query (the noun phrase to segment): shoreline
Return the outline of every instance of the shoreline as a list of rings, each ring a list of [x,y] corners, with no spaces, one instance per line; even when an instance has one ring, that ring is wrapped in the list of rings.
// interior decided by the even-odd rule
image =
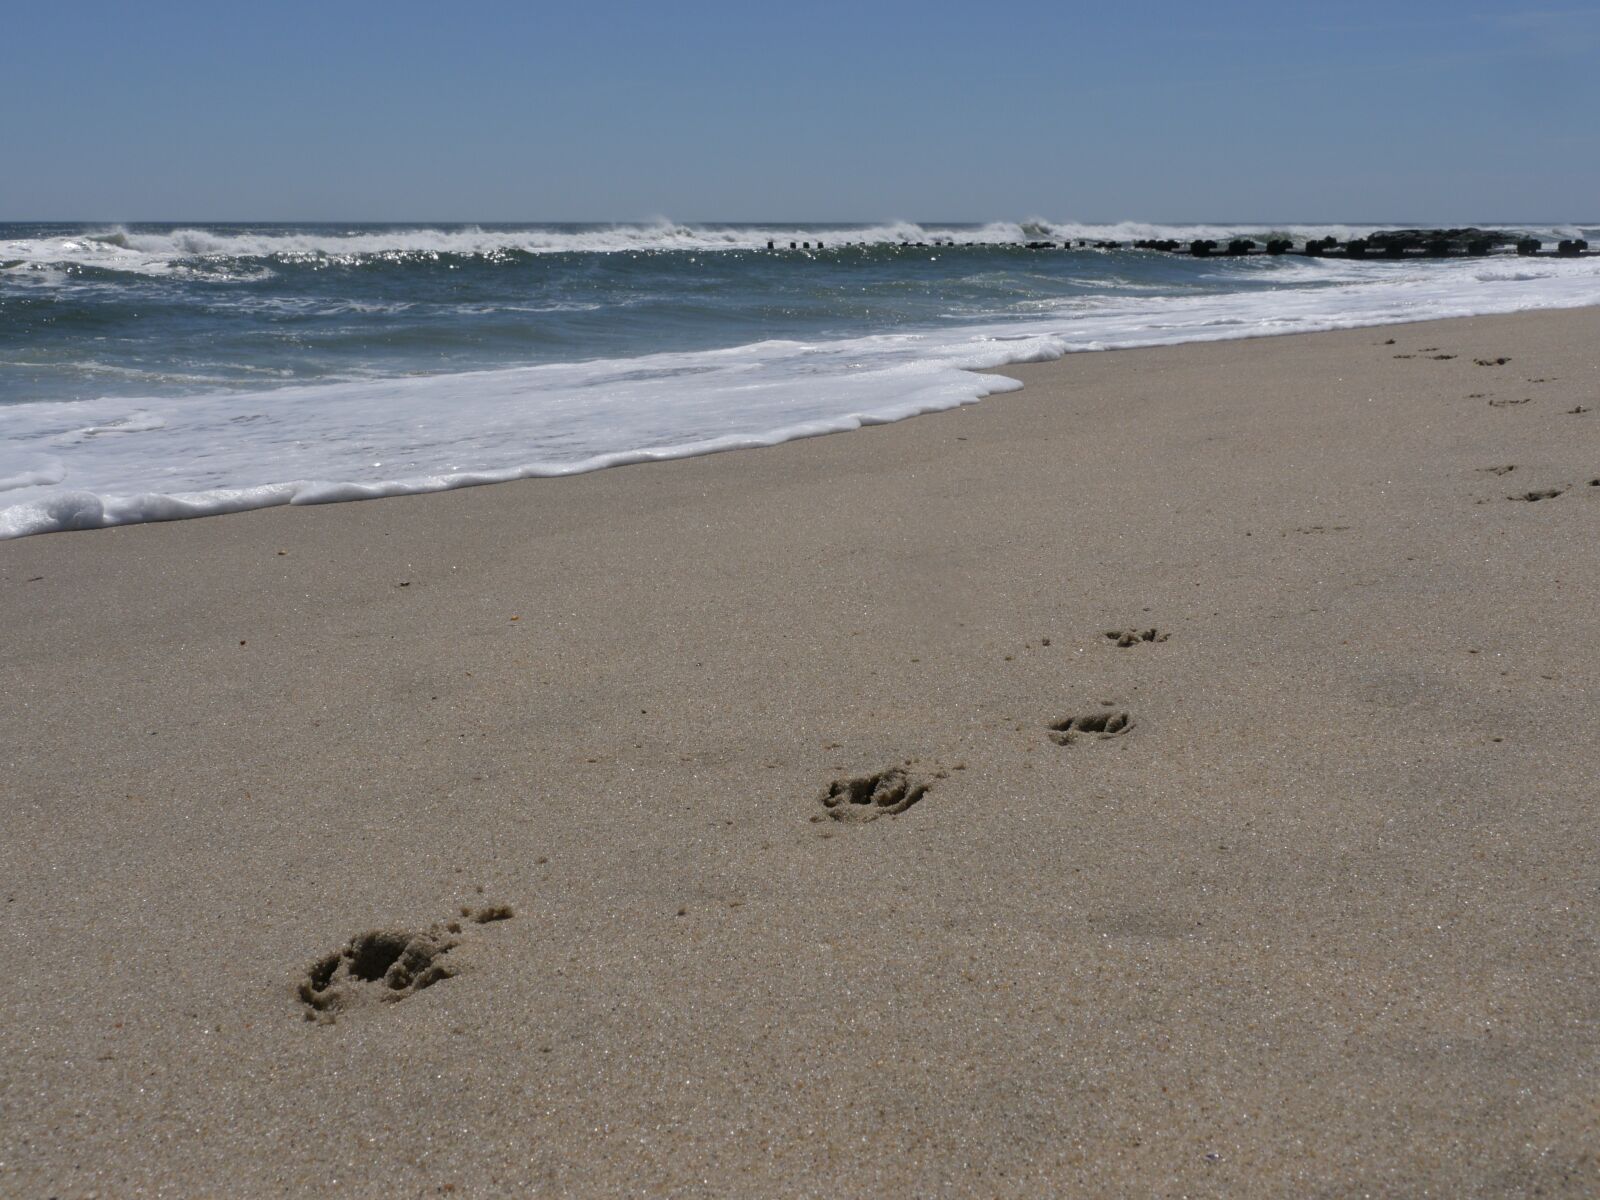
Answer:
[[[1060,331],[1041,326],[1004,336],[983,336],[984,324],[967,326],[968,341],[926,345],[918,360],[943,372],[939,381],[931,373],[910,391],[894,392],[894,380],[878,379],[886,395],[857,411],[812,416],[770,429],[727,433],[667,447],[611,449],[574,462],[543,461],[389,480],[340,482],[315,477],[194,491],[123,493],[69,489],[45,498],[0,506],[0,542],[22,537],[228,515],[282,506],[299,507],[445,492],[498,483],[570,477],[619,467],[677,461],[737,450],[765,449],[832,433],[850,432],[969,406],[1022,385],[1007,375],[1014,368],[1078,354],[1147,349],[1383,328],[1419,322],[1385,319],[1382,309],[1357,313],[1354,326],[1315,316],[1303,327],[1291,330],[1201,325],[1182,341],[1146,340],[1142,333],[1110,345],[1091,335],[1088,345],[1079,345]],[[477,370],[422,378],[401,377],[372,383],[298,384],[262,393],[299,400],[333,391],[394,389],[391,401],[401,415],[415,386],[434,387],[461,379],[480,378],[485,391],[499,400],[511,377],[574,369],[594,364],[557,363]],[[1434,316],[1431,320],[1459,320],[1600,307],[1592,303],[1573,306],[1543,305],[1505,313]],[[24,470],[10,482],[46,487],[59,464]],[[155,422],[150,428],[167,428],[167,419],[141,408],[109,422]],[[233,406],[253,394],[228,392],[187,398],[189,407],[220,399]],[[674,351],[604,362],[625,364],[677,357]],[[816,386],[840,388],[844,377],[830,376]],[[1307,292],[1284,297],[1285,306],[1307,299]],[[1003,381],[985,385],[970,376],[998,377]],[[117,404],[123,398],[111,397],[87,404]],[[185,422],[195,422],[195,411],[183,412]],[[236,457],[245,447],[226,447]],[[849,338],[831,345],[855,344]],[[316,428],[305,431],[315,441]]]
[[[1594,1148],[1600,1020],[1591,713],[1600,694],[1600,569],[1591,547],[1600,498],[1600,310],[1591,307],[1084,354],[994,370],[1026,386],[1001,398],[831,437],[564,478],[0,542],[0,588],[13,637],[0,644],[7,978],[0,982],[0,1191],[47,1194],[342,1192],[844,1194],[1592,1194],[1600,1185]],[[366,932],[430,933],[453,974],[386,1004],[379,983],[315,984],[314,964]],[[897,815],[841,822],[822,801],[831,783],[893,768],[928,790]],[[1125,711],[1121,728],[1051,727]]]

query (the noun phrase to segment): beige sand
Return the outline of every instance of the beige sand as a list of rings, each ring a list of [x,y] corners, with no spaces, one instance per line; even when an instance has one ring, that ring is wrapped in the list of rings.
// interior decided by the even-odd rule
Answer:
[[[1014,371],[1027,389],[959,412],[762,451],[426,496],[0,543],[0,882],[0,1196],[762,1195],[1575,1196],[1600,1192],[1600,553],[1600,309],[1067,358]],[[926,793],[897,816],[836,822],[820,801],[832,780],[897,765]],[[317,961],[366,931],[423,933],[389,1004],[349,959]],[[1109,710],[1133,721],[1114,737],[1048,727]],[[1119,646],[1105,632],[1150,629],[1170,636]]]

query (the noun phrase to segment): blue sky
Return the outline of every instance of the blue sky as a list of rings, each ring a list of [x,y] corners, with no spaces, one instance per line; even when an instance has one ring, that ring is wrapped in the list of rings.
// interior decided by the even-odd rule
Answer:
[[[361,2],[40,4],[0,0],[0,220],[568,220],[991,219],[1425,221],[1600,218],[1600,9],[1432,3],[1301,6],[1257,3],[795,3],[563,4]]]

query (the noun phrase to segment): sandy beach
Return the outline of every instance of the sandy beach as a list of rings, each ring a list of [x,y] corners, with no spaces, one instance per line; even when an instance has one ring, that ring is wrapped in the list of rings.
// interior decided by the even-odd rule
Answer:
[[[1600,1193],[1600,553],[1600,309],[1576,310],[1107,353],[1005,370],[1026,388],[945,414],[757,451],[411,497],[0,542],[0,887],[0,1196],[1590,1196]]]

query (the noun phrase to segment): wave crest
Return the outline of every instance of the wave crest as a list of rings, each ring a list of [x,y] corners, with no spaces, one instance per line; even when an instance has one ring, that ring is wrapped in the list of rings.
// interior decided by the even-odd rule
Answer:
[[[1359,225],[1095,223],[1050,220],[1032,215],[1024,220],[965,225],[893,221],[876,224],[820,226],[684,224],[663,219],[646,223],[574,226],[533,225],[510,228],[467,226],[368,227],[243,230],[189,227],[153,232],[114,227],[95,232],[0,241],[0,261],[9,269],[85,267],[147,275],[181,275],[192,278],[259,278],[273,264],[312,263],[347,266],[456,257],[500,262],[525,255],[593,253],[712,252],[763,250],[770,241],[784,248],[791,242],[883,246],[943,242],[1001,245],[1037,240],[1127,243],[1138,239],[1211,239],[1332,236],[1342,240],[1376,231],[1378,226]],[[1547,240],[1597,235],[1595,230],[1578,226],[1547,226],[1528,231]]]

